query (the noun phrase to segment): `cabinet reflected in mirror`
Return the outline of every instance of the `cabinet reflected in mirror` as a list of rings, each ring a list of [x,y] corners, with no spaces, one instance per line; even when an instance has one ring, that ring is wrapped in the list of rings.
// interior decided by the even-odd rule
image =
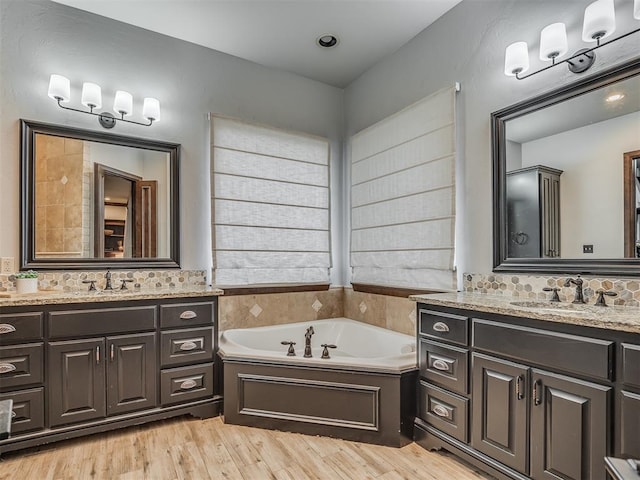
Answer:
[[[82,268],[162,266],[178,267],[178,145],[23,121],[23,215],[22,268]]]

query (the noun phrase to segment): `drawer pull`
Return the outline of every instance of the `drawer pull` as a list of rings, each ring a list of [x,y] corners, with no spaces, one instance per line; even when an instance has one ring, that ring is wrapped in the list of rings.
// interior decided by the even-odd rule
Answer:
[[[441,405],[435,405],[432,410],[435,415],[446,418],[450,418],[450,416],[449,409]]]
[[[16,329],[13,325],[4,323],[2,324],[0,324],[0,334],[6,334],[11,333],[16,331]]]
[[[11,418],[15,418],[17,416],[16,412],[12,410],[11,413]]]
[[[434,361],[433,360],[432,366],[436,369],[442,371],[446,371],[448,372],[450,370],[449,365],[446,361],[438,359]]]
[[[10,363],[0,363],[0,374],[8,373],[16,370],[16,366],[14,364]]]
[[[186,390],[191,389],[197,386],[197,384],[194,380],[190,379],[183,381],[180,385],[180,389],[182,390]]]
[[[192,319],[197,317],[197,315],[194,311],[188,310],[186,310],[181,313],[179,317],[180,319],[187,320]]]
[[[190,351],[195,349],[199,347],[198,346],[195,342],[189,341],[181,343],[179,349],[182,351]]]
[[[449,332],[450,330],[447,324],[443,322],[436,322],[432,327],[434,331],[439,332]]]

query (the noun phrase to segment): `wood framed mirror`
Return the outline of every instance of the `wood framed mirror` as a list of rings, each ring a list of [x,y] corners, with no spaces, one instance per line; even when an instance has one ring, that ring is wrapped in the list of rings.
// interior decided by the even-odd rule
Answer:
[[[494,205],[494,272],[509,272],[565,274],[572,273],[640,276],[640,261],[636,245],[640,243],[640,192],[637,159],[640,155],[640,57],[550,92],[505,108],[492,114],[493,197]]]
[[[21,120],[22,151],[21,188],[21,269],[39,269],[168,268],[179,268],[179,161],[180,145],[177,144]]]

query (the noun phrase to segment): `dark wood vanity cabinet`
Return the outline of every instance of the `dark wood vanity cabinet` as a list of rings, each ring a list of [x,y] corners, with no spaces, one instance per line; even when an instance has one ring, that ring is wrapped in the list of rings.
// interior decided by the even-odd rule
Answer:
[[[0,441],[0,453],[58,440],[183,414],[190,414],[202,417],[217,415],[220,411],[222,398],[218,393],[213,367],[217,342],[217,301],[215,297],[197,297],[154,300],[143,300],[42,306],[39,313],[24,313],[24,307],[11,307],[16,313],[0,314],[0,372],[4,363],[12,363],[11,372],[0,373],[0,398],[13,398],[12,436],[7,440]],[[2,327],[11,321],[11,327]]]
[[[497,478],[598,480],[605,478],[604,456],[640,457],[640,376],[637,372],[635,345],[625,344],[634,334],[561,324],[418,304],[418,343],[420,363],[420,405],[416,420],[416,441],[426,448],[445,448],[472,462]],[[444,340],[441,332],[431,332],[437,315],[451,333],[450,319],[465,320],[466,332]],[[468,343],[463,346],[457,341],[468,337]]]

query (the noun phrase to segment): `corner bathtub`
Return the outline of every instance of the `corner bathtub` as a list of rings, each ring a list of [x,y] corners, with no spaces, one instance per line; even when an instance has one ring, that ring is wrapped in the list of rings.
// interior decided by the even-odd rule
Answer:
[[[412,440],[412,429],[415,413],[416,357],[414,337],[344,318],[254,328],[229,330],[222,333],[219,344],[219,354],[223,362],[224,392],[224,416],[227,423],[329,436],[384,445],[402,446]],[[303,358],[305,330],[312,325],[315,332],[311,340],[313,358]],[[330,359],[321,359],[322,343],[337,345],[337,349],[329,349]],[[288,345],[282,345],[281,341],[294,341],[296,356],[286,356]]]

